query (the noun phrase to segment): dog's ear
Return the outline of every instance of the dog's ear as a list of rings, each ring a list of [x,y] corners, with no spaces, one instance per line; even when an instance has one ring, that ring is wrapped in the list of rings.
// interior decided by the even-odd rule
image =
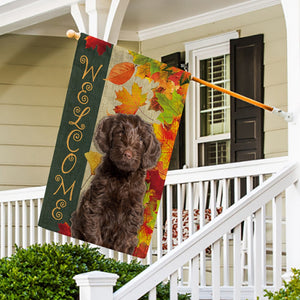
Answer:
[[[108,116],[101,119],[96,128],[94,137],[94,141],[95,145],[98,149],[99,150],[104,153],[108,153],[111,145],[112,133],[114,127],[115,121],[115,116]]]
[[[146,148],[144,155],[142,159],[142,166],[144,169],[148,169],[152,168],[156,165],[159,158],[161,154],[161,146],[155,135],[153,131],[153,127],[149,124],[145,124],[145,133],[143,136],[144,143]]]

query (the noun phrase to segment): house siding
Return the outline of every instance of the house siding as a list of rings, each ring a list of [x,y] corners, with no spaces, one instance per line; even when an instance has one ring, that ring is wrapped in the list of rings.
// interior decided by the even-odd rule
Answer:
[[[64,38],[8,34],[0,37],[0,167],[0,190],[44,185],[46,184],[59,126],[76,45],[76,41]],[[184,43],[238,29],[241,37],[263,33],[265,44],[265,76],[264,80],[265,92],[265,103],[282,109],[287,110],[286,38],[285,23],[281,5],[265,9],[175,33],[141,42],[120,42],[119,45],[132,50],[141,52],[145,55],[158,59],[165,55],[179,51],[184,53]],[[265,112],[265,157],[272,157],[287,155],[287,123],[276,116]]]
[[[46,185],[62,112],[76,46],[76,41],[65,38],[9,34],[0,36],[0,190]],[[138,42],[120,42],[121,46],[138,51]]]
[[[244,37],[259,34],[264,34],[264,83],[265,103],[287,111],[287,64],[286,41],[286,30],[284,17],[281,5],[271,7],[224,20],[205,25],[145,41],[141,43],[142,54],[158,59],[162,56],[175,52],[184,52],[185,43],[196,40],[236,30],[240,32],[240,37]],[[279,117],[265,111],[264,133],[265,137],[264,146],[264,154],[265,158],[283,156],[287,155],[287,123]]]

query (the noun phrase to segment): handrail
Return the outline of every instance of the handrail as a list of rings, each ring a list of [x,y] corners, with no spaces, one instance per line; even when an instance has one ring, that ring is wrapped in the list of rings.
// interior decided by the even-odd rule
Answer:
[[[114,293],[114,300],[130,300],[139,298],[152,289],[158,284],[164,280],[167,276],[172,274],[184,264],[193,258],[226,233],[239,224],[250,215],[256,212],[259,208],[288,187],[297,181],[297,169],[298,165],[295,163],[290,163],[284,168],[257,187],[239,201],[233,205],[177,247],[172,250],[158,261],[153,264],[120,289]]]
[[[38,187],[24,188],[20,189],[8,190],[0,191],[0,202],[3,201],[7,202],[12,201],[24,200],[31,199],[43,198],[45,193],[46,186],[42,186]]]
[[[277,172],[288,160],[288,157],[280,157],[276,158],[254,160],[243,162],[225,164],[213,166],[185,169],[168,171],[165,183],[166,185],[171,184],[184,183],[202,180],[215,180],[225,178],[251,176],[260,175],[262,169],[264,174]],[[1,191],[0,192],[0,201],[10,201],[25,200],[35,198],[43,198],[46,186],[41,186],[39,187],[35,187]]]
[[[231,163],[218,165],[193,168],[189,168],[177,170],[168,171],[165,183],[166,185],[171,184],[184,183],[205,180],[203,181],[216,180],[226,178],[228,179],[237,177],[256,176],[263,174],[269,174],[274,173],[280,170],[288,161],[288,156],[274,158],[262,159],[240,162]]]

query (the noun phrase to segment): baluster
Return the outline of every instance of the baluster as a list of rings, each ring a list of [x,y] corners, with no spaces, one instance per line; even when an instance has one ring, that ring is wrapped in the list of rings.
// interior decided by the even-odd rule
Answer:
[[[4,202],[1,202],[0,208],[1,210],[1,219],[0,223],[1,229],[1,247],[0,256],[1,258],[5,256],[5,207]]]
[[[62,244],[64,244],[68,242],[68,237],[66,235],[62,234],[61,236]]]
[[[266,285],[266,207],[264,204],[261,208],[261,228],[262,226],[261,235],[261,244],[262,258],[261,265],[262,263],[261,272],[262,272],[261,276],[262,286],[265,287]],[[261,185],[264,181],[264,175],[259,175],[259,184]]]
[[[199,255],[196,255],[191,261],[191,278],[190,282],[191,290],[191,300],[199,300]]]
[[[15,204],[15,244],[18,246],[20,246],[20,210],[19,201],[16,201]]]
[[[262,258],[263,254],[262,249],[262,210],[260,209],[256,212],[255,216],[255,220],[254,239],[254,250],[255,248],[254,257],[254,299],[258,298],[256,297],[262,298],[263,296],[262,275]]]
[[[127,263],[130,263],[133,259],[134,258],[130,255],[127,255]],[[110,250],[109,249],[109,251],[110,251]],[[109,257],[110,257],[110,256],[109,255]]]
[[[272,200],[273,220],[273,227],[272,225],[273,231],[272,233],[273,237],[273,279],[274,289],[277,290],[281,287],[282,264],[281,258],[282,254],[282,194],[280,194]]]
[[[199,202],[200,216],[200,228],[204,228],[203,227],[205,223],[205,204],[206,200],[205,193],[204,182],[202,181],[200,182],[199,183],[199,198],[200,204]],[[206,255],[205,250],[204,250],[200,252],[200,271],[201,275],[200,278],[200,282],[201,286],[206,286]]]
[[[156,287],[155,287],[149,291],[148,299],[151,300],[156,300],[157,299],[156,296]]]
[[[220,298],[220,242],[219,240],[212,244],[212,285],[213,299],[215,300],[219,300]]]
[[[7,243],[8,241],[7,248],[7,256],[11,256],[12,252],[13,242],[12,243],[13,238],[12,233],[12,217],[13,219],[12,212],[12,202],[10,201],[6,204],[8,205],[7,212]]]
[[[191,236],[194,232],[194,220],[193,203],[192,187],[192,183],[189,182],[187,185],[187,201],[188,205],[189,221],[189,236]]]
[[[253,222],[252,215],[247,218],[247,244],[247,248],[248,274],[248,284],[253,286],[254,282],[254,277],[253,270],[254,266],[253,259],[254,259],[253,254]],[[253,188],[253,179],[251,176],[247,176],[246,182],[247,186],[246,185],[247,195]]]
[[[50,243],[51,242],[51,238],[50,237],[51,231],[47,230],[45,232],[46,239],[46,243]]]
[[[169,252],[171,251],[173,247],[172,246],[172,186],[170,185],[169,184],[166,188],[166,192],[167,210],[167,250]]]
[[[30,245],[33,245],[35,242],[35,218],[34,203],[33,199],[30,199]]]
[[[171,273],[170,280],[170,300],[176,300],[178,299],[177,288],[177,271],[172,274]]]
[[[38,244],[42,244],[43,242],[43,232],[42,227],[38,226],[38,242],[37,240]],[[38,211],[38,215],[40,216],[41,209],[42,205],[42,199],[40,198],[38,198],[38,209],[37,207]]]
[[[27,248],[27,207],[26,200],[23,200],[22,203],[22,246],[23,248]]]
[[[216,214],[216,184],[215,180],[211,180],[210,183],[210,194],[211,192],[210,197],[210,205],[209,205],[211,209],[211,219],[213,220],[215,218]]]
[[[188,225],[189,223],[189,235],[190,237],[193,233],[193,223],[194,225],[193,218],[193,207],[192,190],[192,185],[189,181],[189,183],[187,183],[187,202],[188,208],[187,206],[189,218]],[[192,267],[191,265],[192,263],[190,259],[189,264],[189,282],[191,285],[191,280],[193,280],[192,275]]]
[[[54,243],[58,243],[59,241],[59,234],[56,232],[54,232],[53,235],[53,241]]]
[[[124,262],[124,254],[122,252],[118,252],[118,261],[123,262]]]
[[[182,192],[181,185],[179,184],[177,184],[177,209],[178,223],[177,232],[178,244],[181,244],[182,242]],[[180,267],[178,271],[179,279],[179,284],[182,285],[183,285],[183,267]]]
[[[262,276],[261,274],[262,280],[262,286],[266,286],[266,221],[266,207],[264,204],[261,209],[261,213],[262,233],[261,239],[262,257],[262,269],[261,267]]]
[[[223,254],[224,260],[223,258],[224,264],[223,272],[224,280],[224,285],[227,286],[229,285],[229,242],[228,233],[225,233],[223,237]],[[221,206],[223,207],[223,211],[226,211],[229,205],[228,202],[228,190],[227,181],[226,179],[222,179],[222,202]]]
[[[146,258],[146,263],[149,265],[153,263],[153,257],[152,259],[153,251],[153,240],[152,238],[150,244]]]
[[[162,214],[163,206],[161,202],[161,206],[160,204],[157,216],[157,259],[160,259],[162,256],[162,222]]]
[[[241,265],[241,223],[234,228],[233,239],[233,270],[234,274],[233,279],[234,281],[233,286],[234,284],[233,291],[233,299],[236,300],[240,300],[241,298],[241,292],[242,276],[241,272],[243,271]]]
[[[109,258],[114,258],[114,250],[109,249],[108,254]],[[131,258],[129,262],[133,261],[132,260],[132,258]]]
[[[240,184],[240,178],[236,177],[234,179],[234,202],[236,203],[240,198],[241,193]]]

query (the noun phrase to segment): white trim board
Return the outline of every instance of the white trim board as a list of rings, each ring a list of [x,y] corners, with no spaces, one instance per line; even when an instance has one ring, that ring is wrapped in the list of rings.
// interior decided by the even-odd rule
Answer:
[[[212,11],[189,18],[182,19],[177,21],[147,29],[138,32],[138,39],[141,41],[184,30],[203,25],[230,18],[236,16],[254,11],[281,4],[281,0],[250,0],[236,5],[228,6],[228,7]],[[122,39],[122,36],[119,37]]]

